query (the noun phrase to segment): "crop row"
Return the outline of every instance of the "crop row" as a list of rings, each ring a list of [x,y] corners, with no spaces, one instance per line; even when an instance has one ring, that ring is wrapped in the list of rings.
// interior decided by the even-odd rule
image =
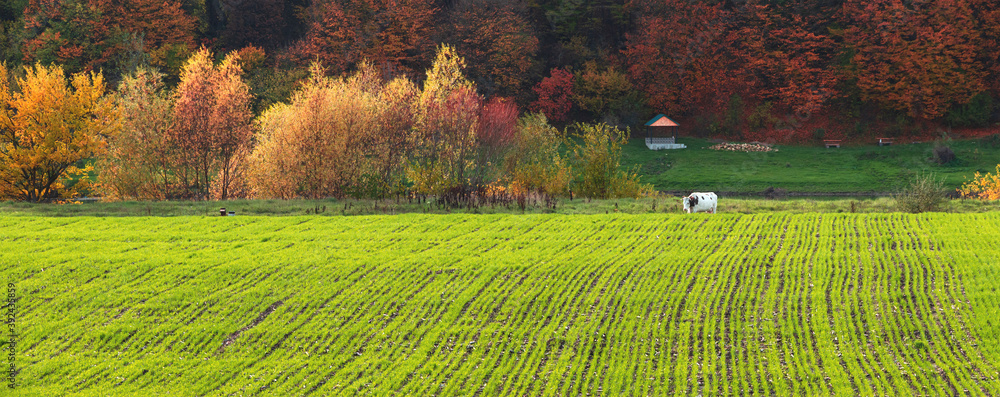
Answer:
[[[39,394],[67,391],[89,394],[171,391],[182,394],[375,395],[671,395],[762,394],[997,395],[1000,354],[996,280],[1000,273],[1000,216],[989,214],[762,215],[434,216],[415,215],[330,218],[50,218],[0,217],[0,269],[16,283],[20,300],[18,355],[20,389]]]

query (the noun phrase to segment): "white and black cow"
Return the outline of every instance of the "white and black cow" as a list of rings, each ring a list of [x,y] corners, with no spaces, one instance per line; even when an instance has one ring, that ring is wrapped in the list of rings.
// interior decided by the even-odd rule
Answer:
[[[702,192],[695,192],[683,198],[683,208],[686,213],[706,212],[711,213],[715,213],[717,208],[718,198],[714,192],[700,193]]]

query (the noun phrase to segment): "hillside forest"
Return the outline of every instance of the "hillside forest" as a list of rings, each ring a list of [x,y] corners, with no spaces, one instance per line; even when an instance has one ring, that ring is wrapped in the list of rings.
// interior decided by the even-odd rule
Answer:
[[[463,199],[526,191],[604,196],[641,194],[634,172],[620,171],[615,147],[658,112],[680,121],[682,134],[736,140],[807,144],[822,139],[860,139],[879,135],[921,141],[946,133],[974,136],[992,134],[1000,91],[1000,8],[994,0],[723,0],[9,0],[0,4],[0,155],[0,196],[34,201],[68,194],[71,185],[120,198],[342,197],[347,196],[386,197],[405,191]],[[563,140],[568,132],[580,139]]]

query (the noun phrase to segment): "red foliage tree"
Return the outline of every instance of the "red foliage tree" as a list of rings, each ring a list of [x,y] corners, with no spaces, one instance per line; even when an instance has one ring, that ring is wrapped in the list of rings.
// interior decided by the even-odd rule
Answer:
[[[550,76],[543,79],[532,89],[539,97],[529,107],[532,111],[544,113],[550,120],[557,121],[565,121],[572,106],[574,78],[572,73],[564,69],[555,68],[551,70]]]
[[[101,6],[107,16],[109,23],[120,28],[125,31],[142,36],[145,47],[149,50],[158,49],[165,45],[178,44],[193,46],[195,39],[195,19],[182,9],[182,2],[175,0],[94,0],[102,2]]]
[[[844,3],[844,12],[853,24],[845,33],[846,45],[854,51],[850,76],[856,80],[863,99],[877,103],[886,108],[903,111],[915,118],[934,119],[943,115],[954,103],[966,103],[985,88],[983,80],[985,73],[977,57],[982,46],[980,33],[972,17],[973,13],[968,0],[945,0],[925,2],[905,2],[901,0],[883,0],[869,1],[851,0]]]
[[[477,138],[481,144],[490,147],[504,147],[510,145],[516,135],[516,131],[519,111],[516,105],[509,99],[494,97],[488,101],[481,107],[479,117],[479,127],[477,131]]]
[[[741,43],[753,43],[753,36],[747,37],[731,28],[732,11],[724,9],[722,4],[683,0],[646,0],[632,3],[639,15],[634,33],[626,35],[626,47],[623,51],[628,76],[632,82],[645,96],[648,105],[660,112],[681,113],[698,109],[718,109],[724,107],[729,97],[736,93],[754,91],[755,79],[748,73],[746,51],[741,51]]]
[[[434,42],[430,39],[434,31],[433,20],[436,10],[430,3],[424,0],[351,0],[337,1],[329,0],[315,2],[308,11],[313,19],[307,34],[305,50],[308,56],[318,58],[333,73],[342,73],[365,59],[379,66],[397,68],[405,73],[412,74],[425,67],[434,50]]]

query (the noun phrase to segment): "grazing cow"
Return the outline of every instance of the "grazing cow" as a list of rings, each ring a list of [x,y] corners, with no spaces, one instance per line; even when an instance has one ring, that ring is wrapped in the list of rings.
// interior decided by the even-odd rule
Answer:
[[[683,198],[683,208],[686,213],[705,212],[712,213],[716,213],[718,198],[714,192],[701,193],[699,192],[695,192]]]

